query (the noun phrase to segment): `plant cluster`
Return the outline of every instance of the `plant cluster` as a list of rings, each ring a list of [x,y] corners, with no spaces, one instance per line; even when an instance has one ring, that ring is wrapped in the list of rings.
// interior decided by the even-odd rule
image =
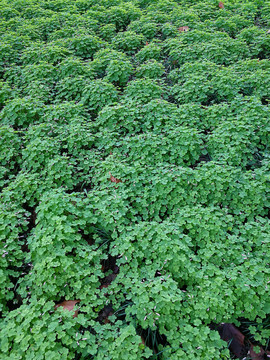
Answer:
[[[50,360],[115,359],[204,360],[230,359],[228,344],[220,338],[217,328],[220,323],[232,323],[242,327],[266,351],[269,344],[270,301],[268,296],[270,279],[269,235],[270,155],[269,146],[270,56],[270,2],[259,0],[226,0],[224,4],[217,1],[159,0],[0,0],[0,353],[2,360]],[[62,304],[71,299],[75,306],[68,312]]]

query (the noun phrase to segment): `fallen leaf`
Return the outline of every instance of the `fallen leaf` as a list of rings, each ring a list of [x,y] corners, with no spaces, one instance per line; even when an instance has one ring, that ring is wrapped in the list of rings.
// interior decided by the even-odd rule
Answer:
[[[248,355],[251,360],[263,360],[265,359],[265,355],[267,355],[267,354],[263,348],[261,346],[260,351],[259,353],[255,353],[254,349],[254,345],[252,343],[251,346],[248,352]]]
[[[77,303],[81,301],[79,300],[66,300],[68,301],[64,301],[54,306],[55,310],[59,307],[61,306],[65,309],[69,311],[72,311]],[[73,318],[77,317],[78,315],[78,310],[75,310],[75,312],[73,316]]]
[[[141,344],[145,345],[145,341],[143,337],[141,335],[141,340],[143,341],[139,344]]]
[[[99,288],[100,290],[104,288],[106,288],[110,285],[108,284],[103,284],[105,285],[101,285]]]
[[[219,7],[220,9],[224,9],[224,3],[223,2],[219,2]]]
[[[179,32],[185,32],[189,31],[189,27],[187,26],[181,26],[183,27],[179,27],[178,31],[179,29]]]
[[[270,352],[266,352],[261,346],[259,354],[254,351],[254,345],[248,341],[250,347],[248,351],[245,345],[245,337],[233,324],[225,323],[221,324],[218,330],[222,339],[227,342],[229,342],[229,348],[235,356],[241,359],[247,355],[247,358],[251,360],[263,360],[270,355]]]
[[[223,340],[230,343],[229,349],[233,352],[233,354],[239,358],[242,358],[246,353],[246,349],[244,343],[245,337],[233,324],[227,323],[223,323],[219,328],[219,332],[222,340]]]
[[[112,176],[110,172],[109,171],[110,177],[108,180],[115,183],[119,183],[123,181]]]

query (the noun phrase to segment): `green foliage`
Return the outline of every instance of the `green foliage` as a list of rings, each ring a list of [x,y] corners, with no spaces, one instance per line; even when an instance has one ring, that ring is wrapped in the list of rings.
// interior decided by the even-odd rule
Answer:
[[[2,108],[4,104],[5,106],[6,101],[10,99],[13,95],[13,93],[14,93],[10,87],[7,82],[1,81],[0,84],[0,107]]]
[[[155,99],[145,104],[138,104],[136,97],[132,102],[128,97],[127,101],[121,103],[114,106],[106,106],[100,111],[96,122],[97,126],[103,127],[122,134],[137,133],[151,131],[158,133],[161,131],[162,127],[168,125],[169,121],[171,126],[179,124],[179,112],[177,106],[162,99]],[[119,128],[119,123],[121,123],[121,128]]]
[[[87,68],[87,63],[85,63],[81,60],[78,58],[74,56],[73,58],[72,56],[64,59],[58,66],[58,76],[61,80],[62,79],[69,76],[80,76],[87,75],[91,78],[91,70],[88,66]]]
[[[130,62],[129,62],[127,57],[126,54],[107,48],[109,49],[103,49],[99,51],[94,55],[94,59],[91,63],[91,67],[98,77],[102,77],[105,76],[106,70],[109,65],[111,61],[120,61],[121,63],[125,63],[125,64],[128,70],[129,66]]]
[[[159,60],[161,55],[161,50],[160,46],[159,46],[153,42],[148,45],[145,45],[136,55],[136,59],[140,62],[144,62],[144,61],[152,59]]]
[[[23,278],[19,290],[23,297],[27,296],[27,288],[31,288],[32,295],[39,297],[47,297],[50,299],[65,297],[69,298],[76,296],[83,300],[86,296],[84,292],[85,287],[94,292],[99,282],[99,277],[103,273],[97,269],[97,265],[103,256],[100,249],[95,250],[88,246],[87,242],[83,240],[78,232],[79,227],[84,225],[85,221],[82,219],[76,219],[78,210],[73,204],[72,197],[67,195],[62,191],[57,190],[48,194],[44,194],[37,209],[37,225],[34,232],[28,239],[28,244],[30,251],[28,261],[33,264],[33,271]],[[82,265],[85,271],[80,271]],[[46,221],[40,220],[46,218]],[[43,276],[39,276],[42,272]]]
[[[123,51],[128,55],[130,55],[134,54],[143,47],[143,45],[146,41],[145,37],[141,34],[136,34],[135,32],[131,31],[125,31],[127,32],[122,32],[117,34],[112,40],[112,44],[115,49]]]
[[[33,45],[25,49],[21,57],[22,62],[26,65],[29,64],[37,64],[43,61],[56,65],[61,61],[67,56],[71,55],[72,53],[70,50],[65,47],[57,45],[54,45],[49,43],[45,45],[37,43],[37,44],[34,43]]]
[[[48,105],[44,107],[44,124],[49,123],[52,125],[55,123],[61,124],[65,123],[69,123],[74,119],[78,121],[78,119],[83,118],[86,116],[86,112],[84,107],[79,103],[71,102],[73,101],[67,102],[63,101],[63,102],[55,104]],[[34,137],[34,133],[32,136]],[[38,136],[40,136],[39,133]]]
[[[7,302],[12,300],[15,304],[19,301],[14,297],[14,290],[18,285],[19,279],[23,277],[25,269],[28,267],[25,263],[25,255],[22,249],[25,244],[25,238],[22,234],[27,229],[29,213],[22,208],[14,204],[1,201],[1,214],[0,227],[1,249],[1,255],[0,259],[1,269],[1,281],[0,286],[1,290],[0,303],[0,311],[7,310]]]
[[[142,79],[134,80],[128,84],[124,92],[124,97],[127,99],[135,100],[140,103],[146,103],[153,99],[159,98],[161,97],[164,90],[162,86],[160,86],[158,82],[148,78],[144,78]]]
[[[129,61],[111,60],[106,69],[106,75],[105,79],[115,84],[117,84],[121,86],[125,85],[128,81],[133,71],[133,67],[131,63]]]
[[[59,101],[78,101],[81,99],[84,88],[88,85],[90,81],[89,80],[86,76],[82,75],[75,76],[75,77],[71,75],[72,76],[69,76],[65,77],[58,82],[55,88],[56,92],[56,99]]]
[[[77,36],[70,39],[68,39],[68,49],[70,49],[74,54],[74,55],[79,57],[83,59],[88,59],[93,57],[94,53],[98,51],[102,46],[103,45],[101,40],[97,37],[89,35],[84,35],[86,36]]]
[[[175,83],[178,79],[178,83],[171,88],[171,95],[181,104],[186,102],[186,100],[199,102],[205,105],[227,101],[231,101],[240,95],[244,95],[249,96],[254,95],[262,99],[269,97],[269,88],[268,84],[269,78],[269,62],[259,64],[258,60],[255,61],[241,61],[229,67],[218,66],[211,62],[197,62],[190,64],[183,65],[181,73],[178,69],[171,72],[170,77]],[[197,72],[193,72],[194,68],[196,68]]]
[[[86,108],[92,111],[98,111],[106,105],[116,102],[118,98],[118,94],[117,90],[114,85],[104,80],[97,79],[90,82],[89,81],[89,85],[85,86],[83,90],[81,102]]]
[[[99,34],[101,38],[102,38],[106,41],[111,41],[114,36],[115,38],[116,32],[116,26],[113,24],[107,24],[103,26],[99,29]]]
[[[14,174],[15,170],[20,162],[21,152],[21,140],[17,133],[12,128],[7,126],[0,127],[0,180],[1,186]]]
[[[144,349],[144,345],[140,344],[142,339],[137,335],[134,326],[122,324],[122,321],[116,321],[113,325],[109,324],[103,326],[96,324],[87,313],[92,303],[88,302],[84,305],[80,305],[80,310],[85,314],[80,314],[77,318],[73,319],[71,313],[60,308],[54,311],[53,302],[51,301],[46,302],[38,300],[34,297],[30,307],[26,304],[22,305],[19,311],[15,310],[5,322],[1,334],[5,339],[2,345],[2,349],[3,359],[7,359],[10,348],[9,344],[14,342],[14,346],[12,352],[14,358],[24,357],[31,360],[34,350],[36,359],[70,359],[75,356],[89,357],[101,360],[107,357],[113,359],[116,355],[118,359],[124,360],[128,351],[131,359],[145,358],[149,358],[152,352],[148,349]],[[21,336],[25,331],[29,334],[27,337]],[[20,331],[14,331],[14,323]]]
[[[11,45],[7,42],[2,42],[1,40],[0,47],[0,76],[1,74],[1,77],[5,70],[5,68],[12,64],[12,63],[19,62],[18,55],[18,54],[15,49],[13,49]]]
[[[227,123],[221,124],[217,129],[212,132],[208,139],[207,147],[209,154],[213,160],[224,161],[230,164],[245,167],[255,154],[259,153],[259,141],[260,139],[258,135],[256,135],[256,129],[251,125],[237,121],[237,127],[235,122],[234,121]],[[225,148],[227,149],[225,152]]]
[[[142,14],[141,10],[130,2],[128,1],[129,2],[123,3],[119,6],[120,5],[113,6],[113,4],[111,4],[105,14],[106,15],[106,19],[105,21],[109,23],[115,24],[117,31],[120,31],[126,29],[126,28],[130,22],[135,20],[139,18]]]
[[[1,119],[3,124],[18,127],[26,127],[32,123],[35,123],[40,121],[43,110],[43,103],[38,99],[30,97],[23,98],[16,98],[9,101],[3,109],[0,114]]]
[[[253,19],[246,19],[246,18],[239,15],[235,15],[228,18],[218,17],[215,21],[211,20],[208,20],[204,21],[203,26],[210,30],[221,31],[228,33],[230,36],[235,37],[242,29],[247,28],[253,24]]]
[[[29,85],[29,86],[35,81],[41,81],[48,85],[52,87],[55,83],[57,74],[53,65],[45,62],[41,62],[38,64],[31,64],[24,67],[20,66],[13,66],[7,69],[5,73],[5,78],[12,84],[22,88]],[[45,73],[45,78],[43,77]]]
[[[156,23],[154,22],[149,22],[149,19],[145,18],[146,19],[142,18],[139,20],[134,21],[128,26],[128,30],[131,31],[133,31],[139,34],[143,34],[147,40],[152,40],[156,36],[158,31],[158,27]]]
[[[149,60],[138,67],[137,72],[137,77],[147,77],[157,79],[161,77],[164,74],[165,70],[164,65],[163,67],[162,63],[159,63],[155,60]]]
[[[249,51],[247,45],[243,42],[239,40],[230,38],[222,41],[218,40],[210,42],[204,42],[187,45],[183,43],[179,42],[176,48],[169,52],[169,58],[171,62],[176,62],[179,66],[184,64],[184,63],[197,61],[202,58],[213,62],[220,65],[229,65],[237,61],[245,58],[249,55]]]
[[[4,360],[65,359],[113,360],[117,359],[196,360],[230,359],[228,345],[214,328],[224,322],[237,324],[252,343],[269,351],[269,234],[270,158],[269,145],[270,55],[269,28],[270,10],[269,1],[226,1],[223,8],[213,1],[163,0],[77,0],[71,3],[64,0],[0,0],[0,336],[0,358]],[[54,306],[68,300],[79,300],[71,312]]]
[[[165,163],[175,164],[181,166],[185,164],[192,165],[199,159],[202,145],[202,141],[196,129],[181,127],[174,128],[166,127],[161,134],[149,133],[145,133],[130,137],[129,136],[117,141],[121,136],[117,133],[109,133],[101,132],[100,137],[101,147],[114,153],[127,157],[129,162],[138,162],[141,164],[147,164],[151,165]],[[114,143],[114,148],[110,145]]]

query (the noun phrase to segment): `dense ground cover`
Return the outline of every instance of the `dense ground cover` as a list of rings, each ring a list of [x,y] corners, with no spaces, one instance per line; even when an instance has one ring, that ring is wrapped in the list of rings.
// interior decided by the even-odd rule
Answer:
[[[269,166],[270,33],[270,1],[235,1],[145,0],[53,0],[0,0],[0,184],[1,188],[0,221],[1,252],[0,261],[0,358],[4,360],[127,359],[187,359],[214,360],[231,358],[228,344],[219,337],[218,325],[223,322],[240,326],[254,344],[267,349],[270,335],[269,264]],[[72,312],[54,306],[68,300],[78,300]]]

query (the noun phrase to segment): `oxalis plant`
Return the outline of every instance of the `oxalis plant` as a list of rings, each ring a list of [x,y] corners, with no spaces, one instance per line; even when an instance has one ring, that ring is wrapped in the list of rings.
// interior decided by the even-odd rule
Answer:
[[[169,360],[265,359],[270,356],[269,243],[270,152],[269,148],[270,50],[270,2],[258,0],[234,1],[140,0],[12,1],[0,0],[0,317],[0,360],[13,360],[117,360],[133,359]]]

